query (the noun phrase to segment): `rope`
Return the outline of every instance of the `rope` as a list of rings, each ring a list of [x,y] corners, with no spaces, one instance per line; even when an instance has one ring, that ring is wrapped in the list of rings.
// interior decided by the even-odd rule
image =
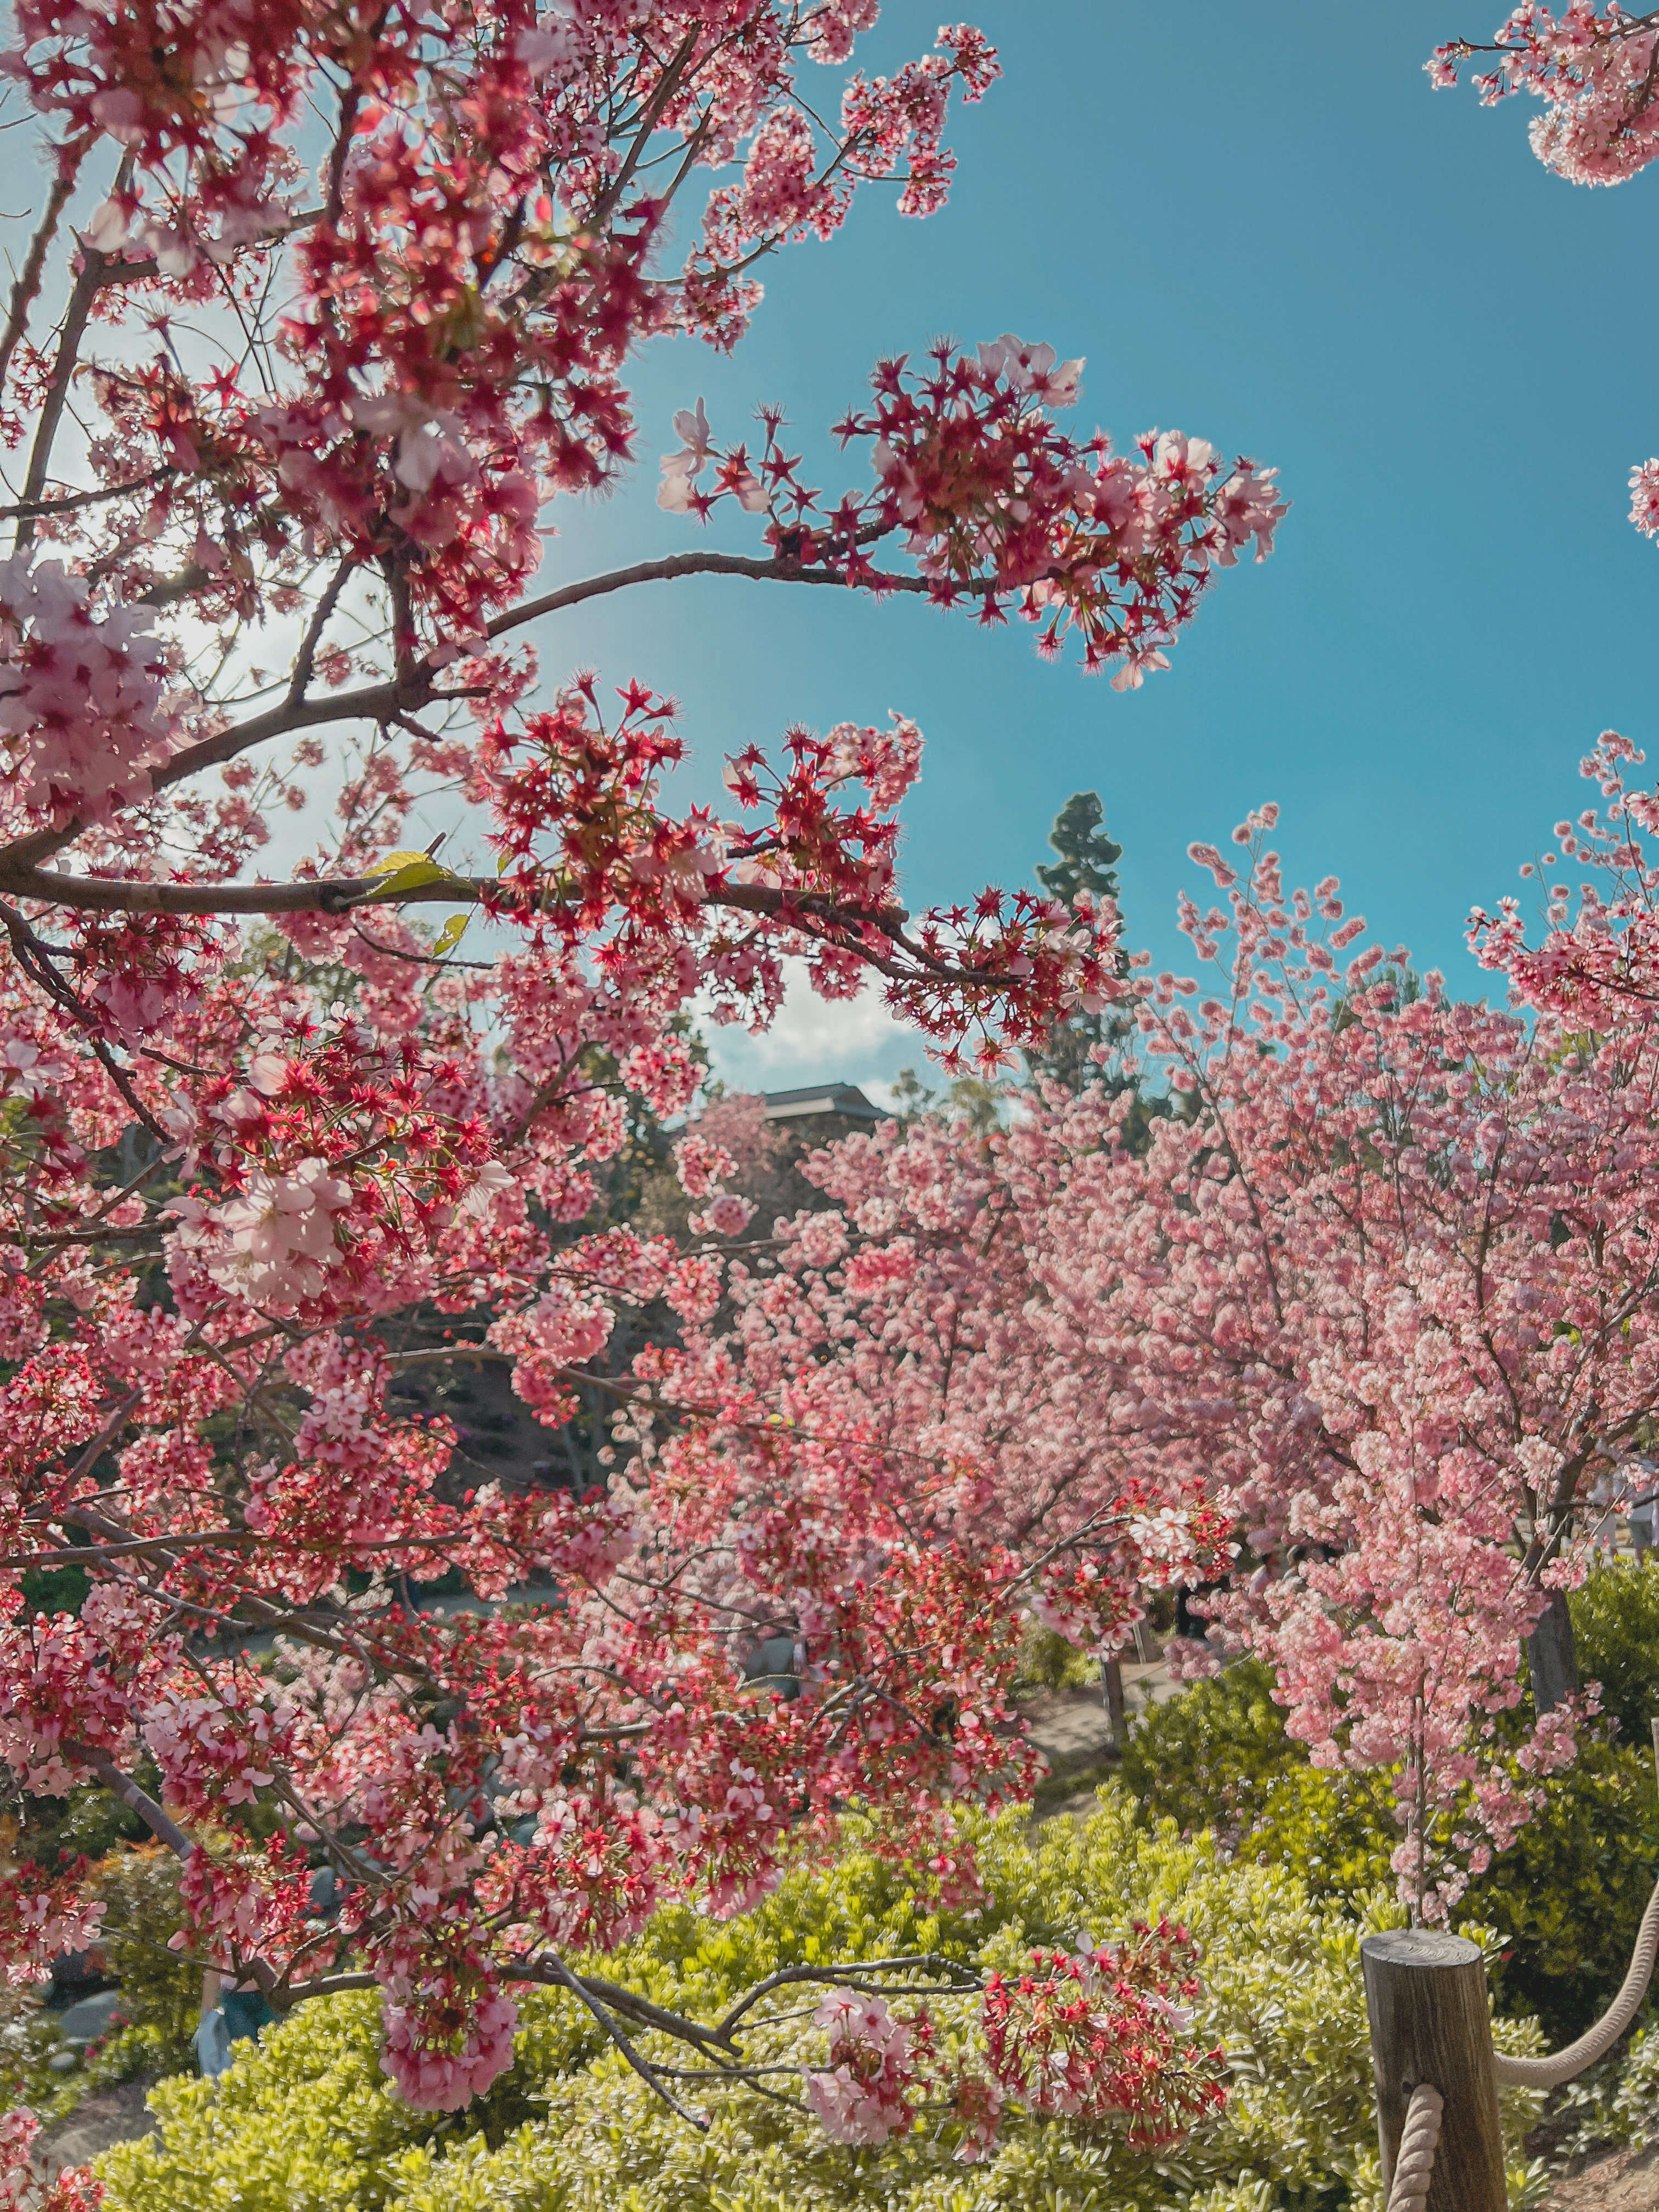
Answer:
[[[1412,2091],[1387,2206],[1387,2212],[1424,2212],[1431,2180],[1443,2114],[1443,2099],[1438,2092],[1428,2084],[1420,2084]]]
[[[1622,2036],[1636,2015],[1649,1985],[1659,1951],[1659,1887],[1656,1887],[1642,1920],[1632,1962],[1617,1996],[1603,2017],[1575,2042],[1555,2054],[1528,2057],[1494,2054],[1494,2071],[1498,2084],[1545,2089],[1566,2082],[1604,2056]]]

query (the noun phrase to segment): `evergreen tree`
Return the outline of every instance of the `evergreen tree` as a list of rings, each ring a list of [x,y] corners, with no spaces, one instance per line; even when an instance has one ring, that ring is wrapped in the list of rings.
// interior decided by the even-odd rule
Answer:
[[[1056,817],[1048,840],[1058,860],[1036,866],[1035,875],[1044,890],[1069,907],[1079,891],[1087,890],[1095,899],[1119,899],[1117,866],[1123,848],[1105,832],[1103,804],[1097,792],[1073,793]],[[1102,1046],[1115,1049],[1131,1033],[1133,1023],[1118,1006],[1097,1012],[1077,1012],[1054,1024],[1041,1053],[1027,1054],[1031,1075],[1059,1081],[1073,1092],[1092,1081],[1106,1080],[1111,1087],[1121,1088],[1131,1079],[1103,1070],[1092,1055]],[[1127,972],[1127,961],[1120,955],[1120,972]]]
[[[1087,890],[1095,896],[1118,899],[1119,886],[1115,866],[1124,849],[1103,831],[1103,804],[1096,792],[1074,793],[1055,818],[1048,842],[1060,857],[1056,864],[1039,864],[1034,872],[1044,890],[1069,906],[1079,890]]]

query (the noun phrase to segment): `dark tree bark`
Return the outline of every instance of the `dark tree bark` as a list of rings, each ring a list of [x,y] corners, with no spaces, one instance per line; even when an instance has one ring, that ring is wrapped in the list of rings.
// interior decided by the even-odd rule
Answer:
[[[1565,1593],[1558,1589],[1551,1592],[1549,1601],[1524,1646],[1528,1662],[1536,1715],[1540,1717],[1553,1711],[1581,1687],[1574,1637]]]
[[[1121,1754],[1127,1743],[1127,1715],[1124,1685],[1121,1661],[1115,1654],[1103,1661],[1103,1689],[1108,1712],[1113,1747]]]

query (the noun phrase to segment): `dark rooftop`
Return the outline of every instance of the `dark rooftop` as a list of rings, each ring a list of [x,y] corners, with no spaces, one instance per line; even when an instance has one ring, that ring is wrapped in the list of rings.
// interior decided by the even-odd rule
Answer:
[[[763,1094],[767,1119],[773,1121],[817,1115],[830,1115],[873,1125],[890,1117],[887,1111],[873,1104],[858,1087],[844,1083],[827,1083]]]

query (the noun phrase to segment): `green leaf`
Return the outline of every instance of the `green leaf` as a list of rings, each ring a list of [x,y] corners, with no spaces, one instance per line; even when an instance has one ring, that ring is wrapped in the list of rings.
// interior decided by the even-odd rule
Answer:
[[[449,953],[459,944],[469,924],[471,918],[470,913],[461,913],[452,916],[447,921],[434,942],[434,953],[439,956]]]
[[[384,869],[377,871],[377,888],[365,896],[368,902],[394,900],[434,884],[449,884],[471,896],[472,888],[468,879],[453,872],[423,854],[412,856],[392,856],[404,863],[389,872]]]
[[[370,876],[385,876],[410,866],[432,862],[432,855],[426,851],[401,849],[392,853],[368,872]]]

